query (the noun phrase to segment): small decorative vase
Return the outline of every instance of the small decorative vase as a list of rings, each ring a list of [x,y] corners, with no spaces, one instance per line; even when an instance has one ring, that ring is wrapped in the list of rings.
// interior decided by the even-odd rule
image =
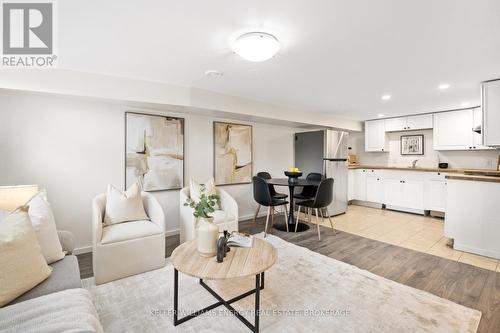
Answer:
[[[213,222],[213,218],[205,218],[202,217],[198,218],[197,235],[197,249],[200,255],[204,257],[212,257],[216,255],[217,251],[217,242],[219,234],[219,229]]]

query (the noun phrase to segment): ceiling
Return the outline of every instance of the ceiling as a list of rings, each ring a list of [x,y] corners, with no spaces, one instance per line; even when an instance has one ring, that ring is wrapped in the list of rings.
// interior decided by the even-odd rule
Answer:
[[[193,86],[231,95],[240,96],[313,112],[329,113],[354,119],[375,119],[380,112],[386,116],[418,113],[457,108],[466,101],[474,105],[479,104],[479,82],[500,77],[500,0],[421,0],[417,1],[383,0],[378,1],[356,0],[247,1],[225,0],[198,1],[194,0],[96,1],[58,1],[59,38],[58,47],[59,68]],[[231,43],[238,35],[251,31],[264,31],[275,35],[281,41],[282,49],[273,59],[260,63],[247,62],[231,52]],[[206,77],[203,72],[213,69],[224,72],[220,79]],[[450,83],[450,88],[443,91],[436,89],[441,83]],[[390,101],[381,101],[382,94],[393,95]]]

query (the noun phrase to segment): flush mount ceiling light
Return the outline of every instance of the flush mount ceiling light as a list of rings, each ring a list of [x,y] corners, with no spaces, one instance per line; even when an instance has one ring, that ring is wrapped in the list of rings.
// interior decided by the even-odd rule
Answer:
[[[242,35],[236,39],[233,45],[233,51],[243,59],[254,62],[261,62],[269,59],[276,55],[280,48],[280,44],[277,38],[270,34],[262,32],[251,32]]]
[[[442,90],[446,90],[447,89],[450,87],[450,84],[444,83],[442,85],[441,83],[438,87],[438,89]]]
[[[210,78],[215,78],[215,79],[219,78],[223,76],[223,73],[217,70],[206,70],[205,73],[206,76]]]
[[[384,95],[380,98],[383,100],[390,100],[391,99],[391,95],[387,94],[385,95]]]
[[[382,114],[377,114],[378,119],[379,118],[382,118],[386,115]]]
[[[466,107],[470,106],[470,102],[462,102],[461,105],[462,107]]]

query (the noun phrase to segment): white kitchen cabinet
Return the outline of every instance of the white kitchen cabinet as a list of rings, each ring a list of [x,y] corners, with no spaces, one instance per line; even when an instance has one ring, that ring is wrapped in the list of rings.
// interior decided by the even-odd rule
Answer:
[[[385,124],[385,120],[375,120],[365,121],[365,151],[370,152],[382,152],[386,151],[386,143]]]
[[[407,117],[407,130],[414,130],[429,129],[433,128],[433,115],[431,114],[425,114],[421,115],[411,116]]]
[[[402,200],[403,193],[402,180],[398,179],[393,179],[389,178],[383,180],[385,192],[385,198],[384,203],[390,206],[401,207],[403,203],[403,198]]]
[[[466,109],[464,110],[436,113],[434,115],[433,140],[435,150],[469,150],[473,149],[473,133],[472,129],[473,125],[473,109]]]
[[[385,194],[385,203],[388,208],[416,212],[420,212],[424,210],[424,181],[422,173],[410,171],[388,171],[385,175],[383,183]]]
[[[366,176],[366,201],[376,203],[383,203],[385,196],[384,188],[382,170],[367,169]]]
[[[389,118],[385,120],[385,130],[388,132],[398,131],[415,130],[429,129],[433,127],[433,119],[432,114],[422,114],[424,115],[409,116],[407,117]]]
[[[420,180],[402,180],[402,188],[403,186],[402,192],[403,194],[401,207],[413,209],[418,210],[424,210],[424,182]]]
[[[353,192],[352,196],[354,200],[366,201],[366,169],[355,169],[353,183]]]
[[[350,201],[354,199],[354,191],[355,173],[356,169],[352,169],[348,170],[348,201]]]
[[[428,210],[436,211],[441,212],[446,212],[446,180],[430,180],[428,184],[429,184],[428,190],[429,198],[429,203]]]
[[[482,128],[484,140],[484,145],[489,146],[500,146],[500,79],[484,82],[482,83],[482,105],[484,118],[482,122]]]
[[[483,137],[481,133],[478,133],[473,131],[472,136],[473,134],[473,139],[472,144],[473,148],[471,149],[480,150],[488,150],[495,149],[495,148],[487,146],[483,144]],[[482,117],[483,117],[481,108],[476,108],[474,109],[473,110],[473,128],[482,128]]]
[[[385,119],[385,129],[387,132],[398,131],[402,131],[406,130],[407,122],[407,117],[400,117],[396,118],[391,118]]]

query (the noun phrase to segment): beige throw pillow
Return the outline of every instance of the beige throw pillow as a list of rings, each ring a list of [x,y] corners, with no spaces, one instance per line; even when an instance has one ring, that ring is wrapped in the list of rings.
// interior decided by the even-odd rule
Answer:
[[[45,190],[39,192],[25,204],[29,206],[28,213],[32,224],[35,230],[38,241],[41,248],[41,251],[47,262],[49,264],[64,258],[65,254],[62,249],[57,232],[55,220],[51,207],[47,199],[47,195]]]
[[[197,202],[200,200],[201,192],[201,185],[191,178],[190,181],[190,197],[193,201]],[[205,195],[210,195],[217,194],[217,191],[215,185],[214,178],[212,177],[205,183],[206,189]],[[215,210],[219,209],[218,205],[216,205]]]
[[[138,183],[134,183],[130,188],[125,191],[120,190],[111,185],[108,185],[104,222],[105,225],[110,225],[129,221],[146,220],[150,220],[146,213],[144,207],[141,194],[141,189]]]
[[[47,263],[41,252],[34,229],[29,218],[26,205],[3,219],[0,223],[0,308],[24,293],[28,291],[50,276],[52,269]]]

